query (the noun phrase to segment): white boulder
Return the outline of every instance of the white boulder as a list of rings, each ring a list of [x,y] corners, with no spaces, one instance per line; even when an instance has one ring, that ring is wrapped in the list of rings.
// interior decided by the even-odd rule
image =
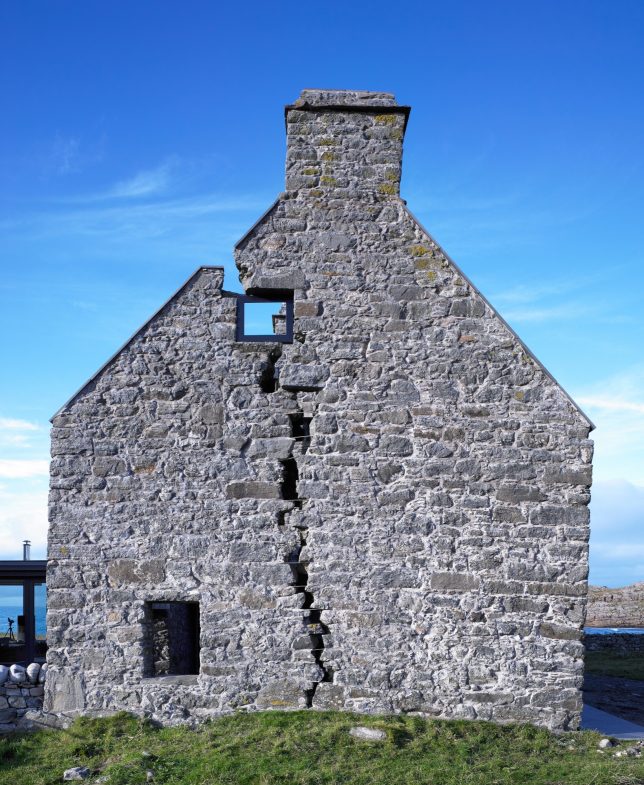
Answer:
[[[4,665],[0,665],[0,685],[4,684],[7,680],[9,677],[10,672],[8,667]]]
[[[44,684],[46,676],[48,668],[48,667],[47,663],[45,663],[41,666],[38,678],[38,682],[42,684],[43,682]]]
[[[27,678],[25,668],[22,666],[14,663],[10,666],[9,671],[10,671],[9,676],[11,683],[21,684],[25,682]]]
[[[354,726],[349,730],[350,735],[358,739],[368,741],[383,741],[386,737],[386,732],[378,729],[365,727],[366,726]]]
[[[88,779],[91,773],[88,767],[81,766],[79,767],[74,767],[64,771],[63,778],[64,781],[74,781]]]
[[[26,673],[28,678],[32,683],[36,683],[38,679],[40,670],[41,668],[40,664],[34,662],[28,665],[26,669]]]

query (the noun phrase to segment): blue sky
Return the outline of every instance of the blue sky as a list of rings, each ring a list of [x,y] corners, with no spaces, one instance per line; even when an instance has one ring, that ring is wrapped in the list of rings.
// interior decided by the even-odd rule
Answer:
[[[19,558],[21,538],[32,537],[34,557],[45,554],[48,418],[200,264],[225,264],[228,288],[238,288],[231,247],[282,189],[285,144],[282,106],[294,100],[304,86],[388,90],[413,107],[406,138],[402,192],[414,212],[597,424],[592,516],[591,581],[613,586],[644,579],[644,358],[642,352],[644,145],[644,4],[639,0],[590,0],[408,2],[301,3],[121,2],[24,1],[2,4],[0,177],[0,558]]]

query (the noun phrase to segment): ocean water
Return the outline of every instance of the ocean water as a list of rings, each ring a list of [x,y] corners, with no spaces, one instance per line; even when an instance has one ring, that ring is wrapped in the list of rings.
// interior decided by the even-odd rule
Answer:
[[[599,635],[616,634],[614,633],[640,635],[644,634],[644,628],[599,628],[587,627],[583,630],[586,634]]]
[[[22,601],[15,602],[16,598],[3,597],[0,593],[0,638],[4,637],[8,631],[8,617],[14,619],[14,635],[17,631],[18,621],[18,616],[23,614]],[[37,637],[45,637],[46,631],[46,599],[43,592],[41,593],[37,592],[35,599],[36,631]]]

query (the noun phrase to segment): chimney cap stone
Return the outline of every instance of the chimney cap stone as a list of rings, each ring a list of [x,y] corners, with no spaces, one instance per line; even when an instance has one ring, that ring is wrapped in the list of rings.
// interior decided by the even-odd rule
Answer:
[[[315,105],[338,106],[398,106],[393,93],[358,90],[342,90],[307,88],[302,90],[298,99],[294,102],[293,107],[297,107],[303,104]]]
[[[311,89],[313,88],[303,89],[298,99],[292,104],[286,105],[284,110],[285,120],[288,129],[288,113],[293,110],[299,111],[326,112],[334,111],[343,112],[355,112],[385,114],[404,114],[404,120],[403,133],[406,128],[411,107],[398,105],[393,93],[353,90]]]

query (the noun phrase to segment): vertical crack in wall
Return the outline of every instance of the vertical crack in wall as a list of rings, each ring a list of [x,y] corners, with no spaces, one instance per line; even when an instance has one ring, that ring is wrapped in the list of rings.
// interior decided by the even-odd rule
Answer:
[[[315,601],[313,593],[308,589],[308,560],[301,560],[301,554],[307,543],[306,539],[308,527],[299,524],[296,528],[298,540],[288,553],[287,560],[291,570],[295,591],[303,596],[302,609],[310,611],[304,619],[310,642],[310,650],[316,664],[323,674],[321,680],[313,682],[313,686],[305,692],[308,707],[312,707],[315,693],[320,682],[333,682],[332,669],[324,664],[323,658],[324,648],[324,636],[330,632],[321,619],[322,610],[312,608]],[[290,456],[282,461],[283,468],[282,494],[284,499],[292,501],[295,509],[301,509],[306,500],[298,495],[297,487],[299,478],[299,471],[296,457],[307,453],[310,443],[310,417],[305,417],[302,411],[290,414],[291,434],[294,440]]]

